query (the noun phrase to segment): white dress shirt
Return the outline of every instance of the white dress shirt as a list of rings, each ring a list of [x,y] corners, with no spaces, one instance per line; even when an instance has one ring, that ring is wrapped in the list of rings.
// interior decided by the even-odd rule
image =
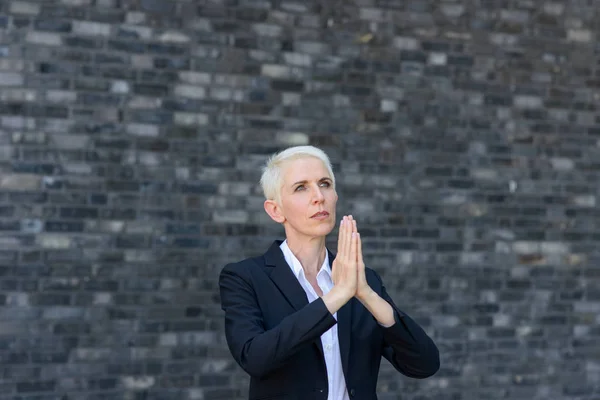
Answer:
[[[336,323],[327,331],[321,335],[321,339],[327,371],[328,385],[328,396],[327,400],[349,400],[341,361],[341,357],[338,339],[338,326]],[[292,270],[306,294],[310,303],[319,298],[319,297],[305,275],[304,270],[300,262],[293,253],[285,240],[280,246],[286,261]],[[323,294],[327,294],[333,287],[333,283],[331,273],[331,269],[329,265],[328,253],[327,251],[324,261],[317,275],[317,283]],[[337,321],[337,312],[333,316]]]

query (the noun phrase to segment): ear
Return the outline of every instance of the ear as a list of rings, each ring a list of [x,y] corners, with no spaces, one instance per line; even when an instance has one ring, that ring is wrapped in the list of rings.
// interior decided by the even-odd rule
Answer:
[[[273,200],[266,200],[264,203],[264,208],[266,212],[274,221],[279,223],[281,224],[285,222],[286,220],[282,213],[281,207]]]

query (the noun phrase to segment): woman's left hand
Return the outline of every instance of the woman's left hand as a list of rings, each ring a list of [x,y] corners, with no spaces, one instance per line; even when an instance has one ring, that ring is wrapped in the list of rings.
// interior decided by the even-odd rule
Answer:
[[[372,290],[368,284],[366,279],[365,268],[365,264],[363,259],[362,248],[362,243],[360,235],[357,230],[356,222],[352,216],[353,231],[357,232],[358,236],[357,256],[358,272],[358,279],[357,288],[356,292],[355,297],[360,300],[366,299],[368,295],[372,294]]]

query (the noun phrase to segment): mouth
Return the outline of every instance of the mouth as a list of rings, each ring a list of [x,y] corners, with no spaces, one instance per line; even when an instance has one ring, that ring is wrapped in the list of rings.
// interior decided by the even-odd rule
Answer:
[[[321,211],[316,213],[310,218],[324,217],[329,216],[329,213],[325,211]]]

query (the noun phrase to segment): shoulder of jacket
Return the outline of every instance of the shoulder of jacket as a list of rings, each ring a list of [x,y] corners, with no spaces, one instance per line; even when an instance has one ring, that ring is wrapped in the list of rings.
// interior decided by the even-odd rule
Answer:
[[[250,274],[264,264],[262,256],[257,256],[244,259],[236,262],[232,262],[227,264],[223,267],[223,271],[232,272],[240,274]]]

